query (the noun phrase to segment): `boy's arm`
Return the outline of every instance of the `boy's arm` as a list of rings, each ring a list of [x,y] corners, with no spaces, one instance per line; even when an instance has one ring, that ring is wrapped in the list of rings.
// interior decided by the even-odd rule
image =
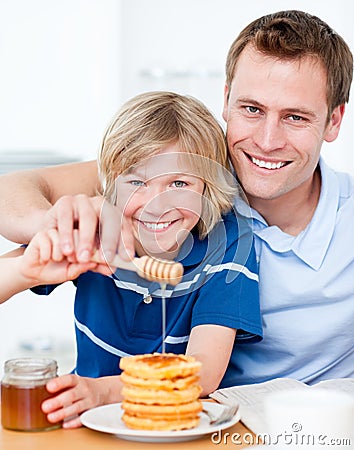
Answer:
[[[20,262],[21,256],[24,252],[24,248],[21,247],[1,256],[0,257],[0,303],[4,302],[14,295],[27,289],[31,287],[29,280],[22,277],[20,269]]]
[[[187,347],[186,354],[193,356],[202,363],[200,375],[200,383],[203,390],[200,397],[205,397],[218,388],[227,368],[233,348],[237,330],[222,326],[221,325],[198,325],[192,329]]]
[[[60,284],[67,281],[76,279],[80,274],[89,270],[94,270],[106,275],[111,272],[110,268],[105,264],[99,264],[94,262],[80,263],[73,261],[69,261],[62,253],[59,244],[58,231],[53,229],[37,233],[26,248],[22,247],[6,254],[0,257],[0,303],[2,303],[14,295],[27,289],[40,285],[53,285]]]
[[[20,243],[27,243],[43,226],[47,210],[55,203],[57,199],[65,195],[85,194],[89,196],[96,195],[99,184],[97,162],[93,161],[84,162],[54,166],[11,173],[0,176],[0,214],[1,218],[0,225],[0,233],[10,240]]]

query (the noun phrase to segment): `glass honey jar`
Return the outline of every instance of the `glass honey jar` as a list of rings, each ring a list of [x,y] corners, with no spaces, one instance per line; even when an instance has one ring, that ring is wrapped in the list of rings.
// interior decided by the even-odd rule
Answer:
[[[3,427],[7,429],[23,431],[42,431],[54,429],[60,427],[60,424],[54,423],[50,423],[47,419],[46,414],[42,412],[41,403],[52,395],[46,389],[46,383],[51,379],[57,376],[57,361],[50,359],[22,358],[7,360],[4,365],[4,373],[1,385],[1,422]]]

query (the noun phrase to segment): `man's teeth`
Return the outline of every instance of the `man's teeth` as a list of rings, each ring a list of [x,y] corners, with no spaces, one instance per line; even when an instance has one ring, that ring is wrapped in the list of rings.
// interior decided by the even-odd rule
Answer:
[[[169,221],[171,222],[157,223],[147,222],[143,222],[145,226],[149,229],[154,230],[161,230],[166,228],[173,222]]]
[[[284,166],[287,163],[281,161],[276,163],[270,162],[268,162],[251,157],[252,162],[258,166],[262,168],[271,169],[278,169]]]

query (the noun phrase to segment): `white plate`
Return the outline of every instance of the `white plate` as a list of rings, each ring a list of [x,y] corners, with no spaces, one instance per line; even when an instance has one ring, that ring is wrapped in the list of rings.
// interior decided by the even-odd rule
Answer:
[[[121,408],[121,403],[117,403],[94,408],[83,413],[80,418],[83,425],[94,430],[113,434],[123,439],[144,442],[171,442],[186,441],[199,438],[204,435],[219,431],[227,428],[235,424],[240,420],[240,416],[239,412],[230,420],[220,425],[212,426],[209,423],[209,419],[205,413],[201,413],[201,419],[199,425],[192,429],[177,431],[161,431],[139,430],[130,429],[122,422],[121,418],[123,411]],[[220,404],[208,402],[203,402],[203,408],[216,416],[220,414],[224,406]]]

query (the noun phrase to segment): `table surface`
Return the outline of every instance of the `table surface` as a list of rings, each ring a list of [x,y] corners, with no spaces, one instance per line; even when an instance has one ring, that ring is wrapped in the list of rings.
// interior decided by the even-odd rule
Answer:
[[[105,450],[116,449],[139,450],[143,448],[147,450],[152,450],[156,449],[163,450],[175,449],[182,450],[215,449],[217,447],[239,449],[251,446],[253,441],[255,446],[254,435],[240,422],[233,426],[216,434],[210,435],[206,435],[194,440],[182,442],[146,443],[124,440],[114,435],[91,430],[85,427],[72,430],[65,430],[61,428],[56,430],[41,432],[28,432],[12,431],[4,429],[0,426],[0,450],[7,450]]]

